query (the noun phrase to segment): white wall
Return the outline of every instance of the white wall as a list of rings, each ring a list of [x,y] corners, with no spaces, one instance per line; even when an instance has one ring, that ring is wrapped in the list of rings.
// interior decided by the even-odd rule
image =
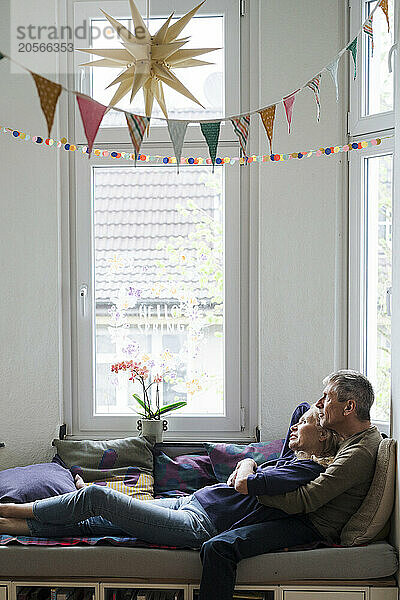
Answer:
[[[333,158],[307,159],[276,165],[269,164],[251,167],[260,169],[260,316],[261,414],[263,439],[281,435],[295,401],[316,399],[320,390],[321,378],[340,364],[340,351],[335,365],[335,244],[340,232],[336,226],[338,197],[340,213],[342,198],[341,155]],[[5,441],[7,447],[0,450],[0,468],[46,460],[52,455],[51,440],[57,435],[60,422],[58,291],[59,256],[56,160],[59,152],[37,147],[30,143],[15,141],[0,133],[0,168],[1,192],[0,245],[2,258],[0,335],[2,350],[0,355],[1,393],[0,441]],[[332,59],[343,44],[342,0],[260,0],[261,10],[260,29],[260,105],[277,99],[304,83],[306,78]],[[282,106],[278,109],[275,128],[275,152],[302,150],[341,142],[345,139],[340,106],[335,103],[333,83],[325,73],[321,87],[322,112],[320,125],[316,124],[313,94],[307,91],[296,97],[292,132],[289,138]],[[1,61],[0,123],[35,134],[46,130],[33,82],[28,74],[12,75],[7,61]],[[3,1],[0,5],[0,47],[8,51],[9,27],[8,8]]]
[[[0,405],[0,441],[6,442],[6,447],[0,450],[0,468],[43,461],[53,455],[50,441],[57,435],[59,423],[59,396],[58,273],[57,192],[56,180],[57,152],[42,148],[30,142],[15,141],[5,134],[0,134],[0,245],[1,267],[0,292],[1,296],[0,329],[1,350],[0,355],[1,388]],[[10,62],[3,59],[0,63],[0,124],[35,134],[46,132],[46,125],[40,107],[33,80],[29,74],[10,74]],[[9,48],[9,2],[0,2],[0,48],[7,53]]]
[[[335,340],[335,286],[339,286],[338,295],[344,303],[346,290],[339,290],[346,265],[339,262],[335,272],[335,247],[345,242],[344,232],[336,226],[337,217],[345,208],[347,200],[342,191],[345,155],[339,154],[333,157],[293,160],[279,164],[266,164],[260,168],[260,326],[261,409],[262,439],[270,439],[282,433],[282,425],[287,421],[296,401],[317,401],[322,378],[334,369],[346,366],[341,348],[345,342],[342,336]],[[267,105],[294,91],[333,59],[346,40],[343,21],[344,3],[339,0],[303,0],[297,3],[290,0],[261,1],[260,66],[260,103]],[[342,81],[340,104],[336,104],[334,86],[329,73],[323,73],[321,83],[321,123],[316,123],[316,108],[312,91],[306,90],[297,95],[294,107],[291,134],[287,132],[286,118],[282,103],[277,108],[273,151],[279,153],[306,150],[343,143],[345,131],[342,115],[346,99],[345,75],[347,58],[343,57],[339,67]],[[338,330],[343,327],[338,315],[336,326]]]

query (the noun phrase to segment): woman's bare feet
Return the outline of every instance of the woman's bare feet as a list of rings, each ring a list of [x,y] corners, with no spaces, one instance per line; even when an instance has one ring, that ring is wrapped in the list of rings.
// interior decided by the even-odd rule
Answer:
[[[30,536],[31,534],[30,530],[27,524],[25,519],[7,518],[0,518],[0,534],[4,534]]]
[[[0,517],[3,517],[9,519],[13,518],[18,519],[33,518],[33,502],[29,503],[18,504],[12,503],[0,503]]]
[[[78,474],[76,474],[74,480],[75,478],[75,484],[77,489],[81,489],[85,487],[85,485],[84,481],[80,475]]]

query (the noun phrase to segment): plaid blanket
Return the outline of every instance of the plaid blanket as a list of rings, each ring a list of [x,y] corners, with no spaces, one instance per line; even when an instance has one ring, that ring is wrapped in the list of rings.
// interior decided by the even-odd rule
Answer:
[[[97,545],[108,544],[120,546],[154,548],[167,549],[176,549],[176,547],[172,546],[150,544],[137,539],[138,538],[122,537],[114,537],[110,536],[104,537],[89,537],[51,538],[40,538],[29,536],[20,536],[0,535],[0,545],[6,545],[12,543],[16,543],[24,545],[55,546],[72,546],[82,544],[92,546]]]
[[[173,550],[178,548],[174,546],[159,545],[147,543],[136,538],[107,536],[105,537],[93,537],[49,538],[40,538],[28,536],[14,536],[0,535],[0,545],[6,545],[12,543],[16,543],[24,545],[55,546],[72,546],[80,544],[89,546],[100,545],[109,545],[132,547],[167,549]],[[326,547],[341,548],[344,546],[323,541],[317,541],[312,543],[304,545],[283,548],[279,551],[289,552],[294,551],[309,550]],[[362,546],[368,544],[361,544]]]

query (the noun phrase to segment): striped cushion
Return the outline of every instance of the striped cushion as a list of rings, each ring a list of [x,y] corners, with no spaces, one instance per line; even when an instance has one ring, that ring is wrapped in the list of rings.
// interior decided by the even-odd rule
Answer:
[[[140,500],[153,500],[153,492],[154,480],[153,475],[145,473],[141,473],[136,481],[130,481],[121,476],[114,478],[113,480],[99,481],[84,484],[87,486],[94,485],[102,485]]]

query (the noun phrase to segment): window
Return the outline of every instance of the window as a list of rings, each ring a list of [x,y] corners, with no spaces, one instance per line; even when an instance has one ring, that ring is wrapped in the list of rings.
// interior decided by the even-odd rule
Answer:
[[[383,138],[382,143],[359,152],[350,152],[348,156],[350,182],[349,203],[349,366],[365,373],[374,386],[376,397],[371,416],[383,432],[389,433],[391,391],[391,311],[392,289],[392,218],[394,146],[393,73],[389,74],[387,57],[392,41],[383,12],[378,8],[373,17],[374,51],[372,56],[371,41],[363,34],[358,40],[362,40],[357,81],[351,81],[351,110],[349,122],[351,141],[358,141],[379,136]],[[375,1],[360,0],[351,3],[352,29],[355,33],[376,5]],[[393,3],[389,0],[390,28],[394,28]]]
[[[371,39],[363,33],[358,37],[357,77],[355,81],[350,76],[350,98],[349,133],[353,135],[366,134],[393,128],[394,124],[394,112],[393,108],[394,90],[394,74],[389,72],[388,65],[388,55],[393,43],[394,17],[394,0],[389,0],[388,4],[391,29],[388,33],[386,19],[383,12],[379,7],[373,14],[373,33],[374,47],[372,51]],[[351,16],[351,39],[359,30],[362,24],[375,8],[378,0],[350,0]]]
[[[393,144],[385,143],[385,149],[368,152],[351,154],[350,159],[351,186],[350,225],[350,311],[349,334],[349,356],[350,366],[364,372],[374,385],[376,401],[373,407],[372,416],[375,421],[388,423],[390,418],[391,360],[391,299],[392,277],[392,204]]]
[[[175,165],[117,160],[92,155],[90,162],[76,155],[73,171],[74,200],[71,213],[71,246],[74,257],[72,300],[73,308],[73,374],[75,391],[70,408],[72,435],[131,435],[135,432],[138,406],[131,394],[140,392],[124,373],[112,374],[111,364],[126,360],[146,360],[153,377],[161,364],[167,374],[160,388],[160,405],[184,399],[188,404],[178,412],[167,414],[170,439],[231,438],[248,439],[256,423],[256,413],[247,393],[249,376],[246,366],[250,362],[248,337],[250,305],[243,266],[249,259],[249,194],[245,193],[249,178],[238,165],[229,168],[181,165],[179,175]],[[239,2],[217,0],[201,7],[185,34],[192,35],[190,47],[222,47],[215,55],[215,63],[200,73],[188,68],[182,79],[207,107],[205,113],[178,95],[165,93],[170,118],[215,118],[240,112],[242,103],[238,42],[244,35],[240,19]],[[103,88],[115,77],[112,69],[80,69],[78,65],[89,60],[75,52],[74,61],[76,78],[81,90],[106,104],[114,92]],[[132,152],[132,148],[122,114],[112,111],[106,114],[94,147]],[[188,3],[178,0],[152,1],[148,28],[154,33],[171,13],[177,18],[189,10]],[[142,152],[167,156],[173,154],[165,122],[153,120],[149,135],[142,144]],[[71,10],[76,22],[84,20],[103,32],[105,23],[92,3],[71,0]],[[208,156],[208,150],[198,125],[189,125],[183,155]],[[238,155],[238,143],[230,123],[222,121],[219,150],[224,155]],[[104,3],[103,9],[129,27],[129,2]],[[143,115],[142,95],[140,91],[131,107],[124,98],[117,106]],[[71,106],[75,119],[75,137],[81,143],[85,138],[75,107]],[[117,41],[95,37],[90,47],[116,47]],[[145,15],[145,2],[137,2],[138,9]]]

